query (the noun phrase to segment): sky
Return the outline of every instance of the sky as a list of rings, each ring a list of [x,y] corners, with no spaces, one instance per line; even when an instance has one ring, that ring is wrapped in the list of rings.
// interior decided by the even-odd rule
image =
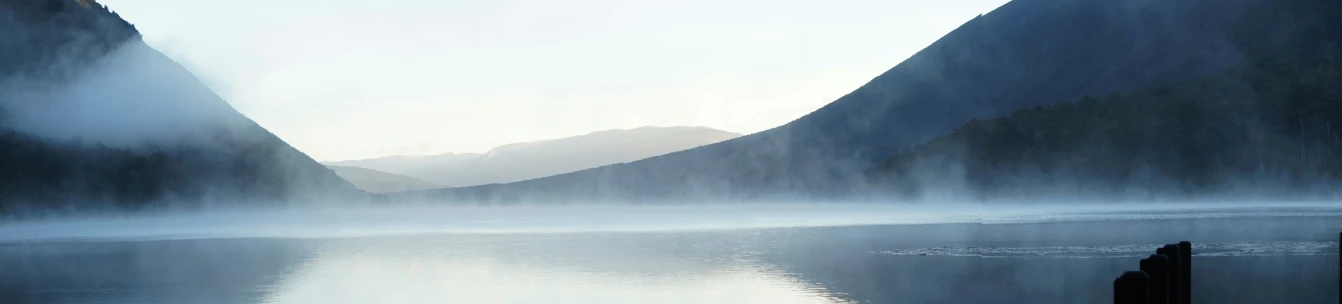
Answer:
[[[1005,0],[916,1],[912,0],[689,0],[667,1],[603,0],[229,0],[100,0],[138,28],[147,42],[189,69],[238,110],[318,161],[333,161],[405,154],[478,153],[504,144],[574,136],[602,130],[657,126],[704,126],[748,135],[779,126],[809,113],[859,87],[972,18],[1004,4]]]

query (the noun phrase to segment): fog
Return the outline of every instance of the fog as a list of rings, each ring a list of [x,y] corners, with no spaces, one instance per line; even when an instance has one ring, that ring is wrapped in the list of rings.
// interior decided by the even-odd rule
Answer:
[[[91,7],[83,2],[62,5],[27,3],[8,3],[0,16],[0,25],[6,29],[0,36],[6,43],[0,45],[5,54],[3,60],[13,63],[0,70],[0,127],[57,141],[78,139],[90,144],[99,143],[116,147],[131,147],[151,143],[178,142],[199,138],[193,134],[207,127],[219,127],[224,118],[239,115],[200,82],[187,70],[141,41],[133,26],[105,8]]]
[[[188,72],[139,41],[130,41],[117,47],[96,64],[91,65],[68,81],[53,82],[41,79],[27,79],[19,76],[6,80],[0,88],[0,106],[5,114],[4,127],[52,140],[78,139],[88,143],[98,143],[118,147],[136,147],[149,143],[180,143],[188,140],[196,144],[207,143],[194,137],[207,127],[219,127],[225,117],[236,114],[226,103],[216,102],[217,98]],[[68,69],[58,65],[50,69]]]
[[[1185,34],[1146,41],[1147,29],[1117,27],[1105,44],[1089,40],[1118,21],[1096,22],[1098,29],[1055,32],[1080,48],[1050,47],[1030,56],[1021,55],[1041,29],[1055,30],[1057,24],[999,12],[973,19],[955,36],[808,117],[769,131],[660,157],[509,184],[380,196],[366,195],[230,107],[181,66],[144,44],[126,23],[81,1],[26,7],[7,2],[0,14],[0,61],[25,64],[0,72],[0,175],[0,303],[93,301],[127,303],[237,296],[240,302],[412,302],[469,301],[639,302],[639,296],[670,302],[735,302],[767,295],[776,302],[819,303],[906,301],[960,303],[975,301],[1086,303],[1107,296],[1112,277],[1161,244],[1189,239],[1197,244],[1201,294],[1216,302],[1312,302],[1330,292],[1342,209],[1338,203],[1332,118],[1235,120],[1241,116],[1195,116],[1187,113],[1220,113],[1216,107],[1133,113],[1126,122],[1140,123],[1155,115],[1180,124],[1168,129],[1133,129],[1118,135],[1145,141],[1129,149],[1112,149],[1109,139],[1072,138],[1077,150],[1013,149],[1043,132],[969,134],[985,142],[949,140],[941,150],[918,150],[962,126],[982,126],[975,118],[1038,113],[1018,110],[1057,104],[1060,110],[1088,93],[1124,92],[1165,79],[1127,80],[1154,73],[1125,70],[1149,59],[1169,68],[1192,62],[1213,63],[1193,70],[1220,73],[1242,49],[1203,40],[1214,53],[1203,57],[1155,48],[1120,56],[1123,44],[1171,46]],[[1185,93],[1224,101],[1271,100],[1282,104],[1235,104],[1240,113],[1268,113],[1336,94],[1328,84],[1342,73],[1308,70],[1286,80],[1293,88],[1312,81],[1318,88],[1262,93],[1252,90],[1259,75],[1226,74],[1223,84],[1185,87]],[[1217,137],[1162,137],[1158,132],[1247,121],[1243,129],[1214,129],[1239,135],[1240,145],[1221,147]],[[912,155],[902,185],[868,173],[889,154],[910,151],[932,155]],[[1062,22],[1087,16],[1025,0],[1007,9],[1057,13]],[[1049,125],[1091,113],[1078,110],[1019,123]],[[1187,31],[1187,35],[1220,41],[1238,33]],[[1067,72],[1085,68],[1099,76],[1075,83]],[[976,173],[972,157],[951,158],[967,150],[985,152]],[[1223,185],[1181,193],[1175,188],[1210,181]],[[1134,99],[1179,102],[1158,90]],[[1088,67],[1045,55],[1078,54]],[[1229,12],[1208,24],[1239,24]],[[1241,170],[1225,169],[1221,159],[1239,159]],[[1151,20],[1152,26],[1182,19],[1169,15]],[[1121,158],[1147,152],[1147,163]],[[102,209],[81,202],[113,201]],[[1174,1],[1181,10],[1202,6]],[[1014,24],[1009,36],[996,30]],[[1154,10],[1168,2],[1147,1]],[[27,208],[56,211],[22,213]]]
[[[972,180],[989,174],[969,175],[958,160],[927,164],[919,160],[909,176],[919,181],[916,200],[884,192],[894,187],[882,180],[868,181],[861,175],[885,157],[954,130],[968,119],[1007,115],[1016,109],[1075,100],[1084,93],[1107,93],[1138,85],[1119,81],[1104,90],[1060,89],[1057,98],[1014,96],[1020,104],[1007,103],[987,113],[967,109],[996,102],[995,91],[1011,93],[1020,88],[1069,87],[1053,77],[1028,77],[1032,82],[989,89],[992,79],[959,79],[965,74],[1028,70],[1029,60],[999,61],[993,50],[1016,50],[1021,41],[1000,41],[978,37],[987,25],[1020,25],[1011,35],[1031,36],[1035,27],[1054,27],[1038,20],[1018,24],[1005,18],[1017,10],[1068,11],[1057,7],[1016,3],[971,21],[909,60],[807,118],[752,136],[654,158],[536,180],[477,188],[392,196],[394,203],[413,203],[417,201],[537,204],[556,202],[577,204],[588,203],[687,201],[709,204],[722,202],[827,201],[915,202],[933,205],[949,201],[1002,204],[1033,200],[1054,203],[1146,200],[1153,203],[1185,198],[1250,200],[1279,199],[1322,193],[1311,198],[1336,198],[1335,180],[1316,173],[1301,180],[1262,164],[1248,183],[1230,179],[1225,187],[1190,196],[1168,190],[1184,180],[1156,174],[1139,163],[1130,163],[1133,173],[1102,191],[1085,190],[1071,182],[1090,180],[1094,172],[1044,169],[1026,164],[1014,171],[994,172],[1012,190],[978,196]],[[215,158],[248,162],[253,172],[226,161],[193,167],[185,176],[199,176],[207,172],[241,172],[201,183],[206,184],[271,177],[263,182],[209,191],[213,201],[225,201],[244,192],[339,192],[334,176],[243,117],[176,63],[144,44],[132,28],[114,15],[92,18],[103,22],[65,24],[57,17],[45,23],[7,16],[0,20],[8,28],[6,40],[21,41],[35,37],[79,37],[53,44],[4,44],[14,54],[37,53],[35,65],[20,73],[5,72],[0,92],[0,126],[54,142],[69,141],[133,149],[148,144],[157,148],[190,143],[209,152],[230,152],[241,144],[271,140],[258,152],[247,150]],[[1157,29],[1179,29],[1181,36],[1199,36],[1201,30],[1167,25],[1178,18],[1163,13],[1146,25],[1116,28],[1125,38],[1103,42],[1118,45],[1127,40],[1140,41]],[[1194,61],[1216,62],[1203,68],[1207,74],[1224,70],[1241,46],[1222,46],[1223,32],[1211,31],[1200,46],[1219,51]],[[1260,142],[1284,141],[1297,135],[1273,131],[1258,135]],[[1054,34],[1067,39],[1091,37],[1081,29]],[[261,186],[272,185],[322,185],[278,191]],[[1108,44],[1070,46],[1097,54]],[[1318,161],[1327,158],[1321,145],[1309,154]],[[1284,159],[1306,154],[1302,145],[1301,151],[1287,149]],[[948,116],[904,117],[920,112],[941,113]],[[254,161],[278,150],[289,152],[263,161]],[[219,133],[237,136],[239,140],[219,140]],[[972,84],[986,84],[981,90],[963,90]],[[1151,144],[1147,150],[1164,151],[1164,145]],[[1168,60],[1194,60],[1185,53]],[[1105,162],[1081,159],[1071,164]],[[1042,61],[1051,65],[1067,66],[1062,62]],[[1301,161],[1301,167],[1321,167]],[[1107,22],[1123,24],[1120,18]]]
[[[218,203],[242,204],[311,203],[319,196],[325,205],[345,198],[364,199],[363,193],[235,110],[185,68],[144,43],[135,28],[108,9],[89,1],[0,1],[0,55],[0,132],[3,154],[0,164],[0,213],[8,215],[30,212],[97,212],[115,209],[187,208]]]
[[[788,204],[660,206],[476,207],[415,206],[368,208],[208,210],[204,212],[90,216],[25,220],[0,224],[0,261],[10,266],[0,276],[0,299],[15,303],[91,302],[96,303],[194,302],[204,300],[233,303],[441,303],[448,300],[476,303],[939,303],[1087,303],[1107,301],[1114,275],[1137,266],[1135,262],[1163,243],[1187,239],[1195,243],[1195,299],[1219,303],[1312,302],[1336,297],[1336,232],[1342,229],[1342,210],[1334,205],[1282,202],[1233,204],[993,205],[948,203],[936,205]]]
[[[842,204],[734,204],[716,205],[452,207],[427,204],[389,207],[311,208],[219,208],[186,212],[144,212],[132,214],[90,215],[18,220],[0,224],[0,241],[69,240],[142,240],[240,238],[333,238],[433,234],[585,233],[590,232],[660,232],[881,225],[966,224],[1010,224],[1055,222],[1227,218],[1249,216],[1342,216],[1335,203],[1265,202],[1247,202],[1231,204],[1144,204],[1058,205],[962,204],[952,203],[912,205]]]

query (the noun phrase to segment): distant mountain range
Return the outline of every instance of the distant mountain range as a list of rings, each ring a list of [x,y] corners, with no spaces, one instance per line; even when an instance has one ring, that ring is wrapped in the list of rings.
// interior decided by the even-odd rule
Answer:
[[[373,193],[383,193],[418,190],[442,188],[447,188],[448,186],[438,184],[407,176],[389,173],[365,168],[342,166],[327,166],[339,176],[348,181],[361,190]]]
[[[624,163],[715,143],[739,137],[739,134],[703,127],[642,127],[633,129],[600,131],[578,136],[542,141],[510,144],[494,148],[483,154],[463,153],[451,153],[421,156],[393,156],[369,159],[324,163],[333,168],[337,166],[358,167],[413,177],[443,185],[466,186],[514,182],[614,164]]]
[[[93,0],[0,0],[0,213],[108,208],[139,208],[168,205],[187,207],[216,203],[241,204],[272,204],[284,202],[331,203],[344,199],[365,199],[366,194],[233,109],[180,65],[145,44],[136,28]]]
[[[1340,39],[1336,35],[1342,15],[1336,0],[1256,0],[1234,1],[1171,0],[1015,0],[973,19],[905,61],[829,105],[785,125],[770,130],[711,145],[638,161],[515,183],[428,191],[405,196],[409,198],[491,203],[542,201],[579,202],[604,201],[668,201],[805,200],[844,199],[865,194],[869,170],[890,156],[948,134],[972,121],[1003,117],[1024,109],[1080,100],[1085,96],[1105,96],[1222,75],[1232,69],[1250,67],[1284,58],[1313,58],[1337,52]],[[1242,86],[1252,86],[1256,83],[1238,82]]]
[[[1338,197],[1342,171],[1342,63],[1342,1],[1330,0],[1015,0],[971,20],[913,56],[829,105],[783,126],[745,136],[709,129],[680,127],[605,131],[570,138],[502,146],[485,153],[394,157],[331,163],[345,176],[374,191],[405,189],[409,192],[371,196],[237,112],[182,67],[143,43],[134,27],[92,0],[0,0],[0,214],[39,210],[82,210],[89,208],[193,207],[217,203],[333,202],[379,198],[465,203],[720,202],[775,200],[913,199],[937,193],[953,193],[985,200],[1005,197],[1031,199],[1053,196],[1140,198],[1168,197],[1189,198],[1248,194],[1276,198]],[[412,179],[459,188],[419,190],[431,186]]]

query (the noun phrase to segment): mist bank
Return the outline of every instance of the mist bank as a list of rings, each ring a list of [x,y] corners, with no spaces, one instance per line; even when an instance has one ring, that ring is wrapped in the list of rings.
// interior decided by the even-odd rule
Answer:
[[[1255,217],[1301,217],[1342,216],[1342,208],[1332,203],[1263,202],[1228,204],[1184,204],[1176,203],[1088,205],[992,205],[945,202],[924,205],[840,204],[797,204],[613,206],[450,207],[431,205],[384,207],[327,208],[237,207],[217,208],[208,212],[163,212],[126,215],[87,215],[13,221],[0,224],[0,242],[35,241],[102,241],[237,238],[339,238],[429,234],[518,234],[621,232],[655,232],[889,225],[1049,223],[1053,222]]]
[[[233,109],[180,65],[143,43],[136,28],[102,5],[90,0],[4,0],[0,2],[0,72],[0,214],[56,212],[200,206],[238,202],[301,202],[318,204],[348,199],[362,199],[363,193]]]

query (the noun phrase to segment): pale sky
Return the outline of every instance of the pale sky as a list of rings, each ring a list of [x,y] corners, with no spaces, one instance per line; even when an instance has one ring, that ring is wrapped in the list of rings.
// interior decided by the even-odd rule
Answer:
[[[740,133],[758,132],[787,123],[842,96],[905,59],[964,22],[1004,4],[1006,0],[687,0],[665,1],[609,0],[310,0],[100,0],[139,28],[148,43],[188,67],[237,109],[315,159],[331,161],[401,154],[433,154],[447,152],[481,152],[502,144],[565,137],[603,130],[649,126],[704,126]]]

